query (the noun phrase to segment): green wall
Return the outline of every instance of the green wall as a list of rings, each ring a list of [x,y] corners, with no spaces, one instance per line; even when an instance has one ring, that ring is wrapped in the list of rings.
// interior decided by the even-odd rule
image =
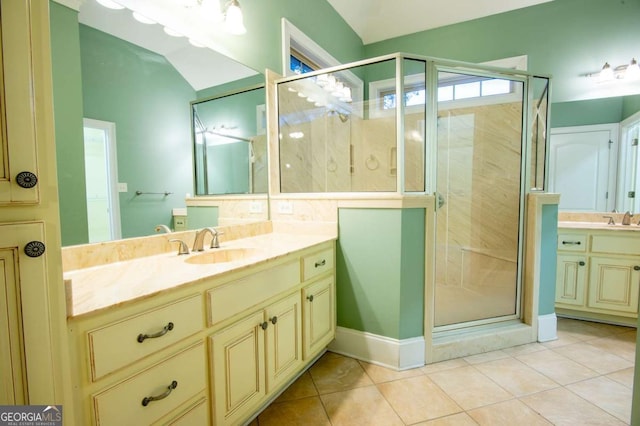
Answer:
[[[528,69],[533,72],[553,75],[552,102],[560,102],[622,95],[627,93],[614,93],[611,85],[599,85],[583,75],[600,70],[605,61],[617,65],[628,63],[634,55],[638,55],[640,0],[556,0],[546,3],[509,12],[365,45],[365,56],[370,57],[400,51],[473,62],[480,62],[520,55],[528,54]]]
[[[337,250],[337,312],[338,326],[398,339],[423,336],[425,214],[424,209],[339,209],[339,234]]]
[[[622,118],[622,97],[613,97],[593,100],[553,103],[550,116],[552,128],[574,126],[614,123],[620,122]]]
[[[631,116],[640,110],[640,95],[634,95],[632,96],[624,96],[622,103],[622,114],[621,118],[623,120]]]
[[[87,206],[85,192],[84,151],[82,128],[82,92],[80,84],[81,76],[78,12],[54,2],[50,2],[50,13],[52,62],[52,74],[54,98],[56,150],[62,245],[86,243],[88,239]]]
[[[557,237],[558,209],[558,205],[543,205],[541,222],[540,273],[539,308],[538,311],[539,315],[553,314],[555,311],[555,301],[556,271],[557,265],[556,261],[557,253]]]
[[[128,192],[120,194],[120,208],[123,238],[152,234],[156,224],[172,225],[172,208],[183,207],[185,194],[193,193],[192,150],[189,103],[197,97],[194,90],[164,57],[84,25],[80,25],[80,37],[84,117],[116,123],[118,167],[118,180],[128,184]],[[156,195],[134,195],[137,190],[145,192],[172,192],[170,196]]]
[[[245,89],[245,88],[261,84],[265,84],[265,79],[263,74],[256,74],[256,75],[237,80],[224,84],[197,91],[197,99],[199,100],[221,95]]]

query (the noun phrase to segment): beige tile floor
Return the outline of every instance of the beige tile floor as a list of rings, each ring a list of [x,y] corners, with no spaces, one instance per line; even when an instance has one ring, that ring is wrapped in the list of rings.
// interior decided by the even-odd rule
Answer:
[[[324,355],[253,422],[252,426],[285,425],[504,425],[625,425],[630,421],[636,334],[636,329],[567,319],[558,319],[558,340],[541,344],[535,343],[483,354],[442,362],[411,370],[399,372],[329,352]]]

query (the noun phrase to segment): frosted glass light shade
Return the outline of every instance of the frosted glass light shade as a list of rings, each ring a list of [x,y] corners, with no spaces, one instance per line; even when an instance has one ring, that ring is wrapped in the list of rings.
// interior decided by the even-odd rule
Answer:
[[[242,11],[237,1],[235,0],[228,6],[226,13],[225,24],[226,31],[230,33],[230,34],[239,35],[246,33],[246,29],[243,22],[243,16]]]

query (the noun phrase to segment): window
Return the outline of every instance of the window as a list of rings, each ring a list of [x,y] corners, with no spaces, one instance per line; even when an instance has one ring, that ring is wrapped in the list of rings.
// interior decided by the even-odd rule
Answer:
[[[302,53],[292,47],[290,50],[290,69],[293,73],[298,74],[302,74],[306,73],[320,69],[318,65]]]

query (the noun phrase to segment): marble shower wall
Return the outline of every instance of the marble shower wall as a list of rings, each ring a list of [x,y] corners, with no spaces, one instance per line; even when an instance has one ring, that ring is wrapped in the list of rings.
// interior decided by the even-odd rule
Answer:
[[[366,119],[359,114],[343,114],[324,108],[312,108],[307,101],[296,96],[283,96],[279,97],[281,115],[280,130],[280,142],[281,193],[330,192],[393,192],[397,191],[396,125],[395,110],[381,117]],[[405,186],[408,191],[424,191],[424,111],[406,115],[405,123],[405,147],[406,153]],[[364,111],[369,106],[365,102]]]
[[[495,296],[515,301],[518,235],[522,117],[521,103],[511,103],[449,110],[439,109],[438,130],[438,192],[445,196],[446,204],[437,212],[437,228],[436,283],[440,286],[450,286],[483,293],[495,292]],[[513,302],[504,304],[509,310],[516,306]]]

